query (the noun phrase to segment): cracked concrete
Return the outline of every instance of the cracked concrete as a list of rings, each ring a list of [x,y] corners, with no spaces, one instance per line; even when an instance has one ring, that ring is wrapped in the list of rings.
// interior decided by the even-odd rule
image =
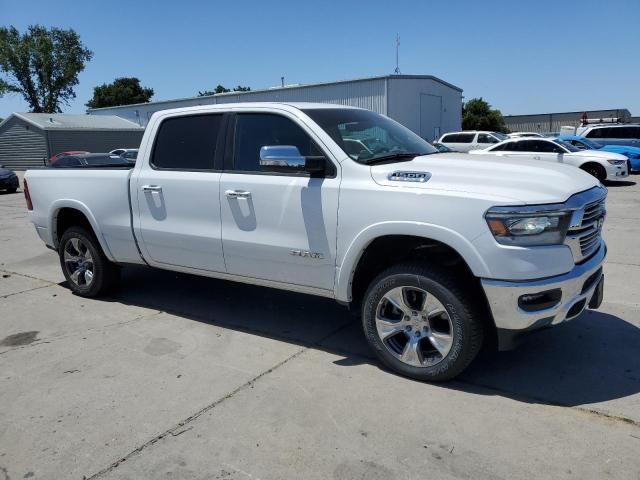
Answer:
[[[637,244],[640,214],[640,185],[610,187],[606,236],[609,244],[605,301],[601,310],[537,335],[515,352],[482,355],[457,381],[433,386],[400,378],[380,368],[365,345],[358,324],[344,309],[325,299],[141,268],[125,268],[120,290],[110,298],[89,301],[70,294],[64,285],[55,253],[46,250],[27,221],[22,194],[0,196],[0,465],[0,478],[112,479],[295,478],[375,479],[412,478],[601,478],[640,479],[640,302],[637,297],[640,274]]]

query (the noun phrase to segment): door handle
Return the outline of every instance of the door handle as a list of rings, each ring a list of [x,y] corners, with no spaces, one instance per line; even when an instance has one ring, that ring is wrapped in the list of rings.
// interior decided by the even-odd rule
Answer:
[[[142,190],[146,192],[162,192],[162,187],[159,185],[144,185],[143,187],[142,185]]]
[[[226,189],[225,194],[228,198],[235,199],[247,199],[251,197],[251,192],[247,191],[237,190],[227,190]]]

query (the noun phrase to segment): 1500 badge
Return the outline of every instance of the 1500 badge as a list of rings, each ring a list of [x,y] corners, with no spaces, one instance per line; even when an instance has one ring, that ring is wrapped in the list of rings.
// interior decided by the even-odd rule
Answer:
[[[312,252],[304,250],[298,250],[294,249],[289,252],[293,256],[305,257],[306,258],[320,259],[324,258],[323,254],[316,252]]]

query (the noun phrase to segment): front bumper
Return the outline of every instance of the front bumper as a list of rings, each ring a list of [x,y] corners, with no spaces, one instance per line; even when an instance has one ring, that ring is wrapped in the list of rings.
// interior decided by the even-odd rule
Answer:
[[[615,165],[609,164],[606,168],[606,180],[611,181],[626,179],[629,175],[629,162],[625,162],[624,164],[620,165]]]
[[[19,181],[17,176],[10,176],[12,177],[8,177],[0,178],[0,189],[9,189],[18,188],[19,186]]]
[[[588,261],[574,267],[569,273],[544,279],[529,281],[510,281],[487,279],[480,279],[485,292],[498,332],[498,346],[500,350],[507,350],[516,346],[520,338],[526,334],[543,327],[557,324],[576,317],[590,304],[598,306],[601,300],[602,264],[606,255],[606,244],[602,241],[599,249]],[[555,290],[560,290],[560,298],[555,305],[535,311],[523,310],[519,298]]]

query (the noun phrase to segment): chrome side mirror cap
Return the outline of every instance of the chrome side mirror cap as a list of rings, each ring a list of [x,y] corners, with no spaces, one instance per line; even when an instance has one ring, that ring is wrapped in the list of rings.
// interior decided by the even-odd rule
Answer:
[[[323,172],[326,167],[326,159],[323,157],[303,157],[296,146],[282,145],[277,146],[262,146],[259,153],[260,159],[259,163],[262,168],[267,171],[282,172],[301,172],[316,173]]]

